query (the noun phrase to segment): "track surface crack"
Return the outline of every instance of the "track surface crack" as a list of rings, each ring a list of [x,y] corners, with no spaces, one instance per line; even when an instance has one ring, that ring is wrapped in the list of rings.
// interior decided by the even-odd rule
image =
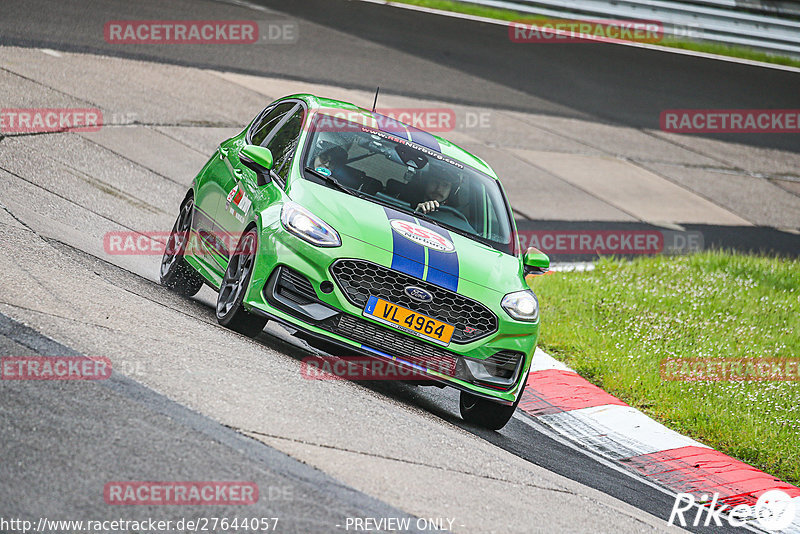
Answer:
[[[532,488],[566,494],[573,495],[577,494],[569,490],[551,487],[547,487],[535,484],[524,482],[519,483],[510,481],[502,478],[479,474],[463,470],[448,468],[433,464],[362,451],[294,438],[289,438],[272,434],[229,426],[231,429],[244,434],[249,434],[259,436],[306,445],[370,457],[412,465],[430,468],[442,471],[459,474],[510,484],[517,484]]]

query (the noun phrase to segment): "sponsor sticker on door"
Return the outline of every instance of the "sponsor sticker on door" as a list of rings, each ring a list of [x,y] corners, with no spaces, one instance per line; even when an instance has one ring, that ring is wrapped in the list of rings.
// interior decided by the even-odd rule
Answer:
[[[243,212],[247,212],[251,205],[251,200],[245,195],[243,190],[238,183],[229,193],[227,197],[227,202],[237,207]]]

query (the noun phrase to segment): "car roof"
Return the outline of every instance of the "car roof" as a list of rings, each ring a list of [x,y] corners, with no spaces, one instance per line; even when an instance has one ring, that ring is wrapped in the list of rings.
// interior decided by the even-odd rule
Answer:
[[[412,141],[437,151],[446,156],[480,171],[497,180],[497,176],[491,167],[481,158],[472,154],[451,142],[439,136],[425,132],[405,123],[392,118],[393,124],[401,124],[411,132]],[[304,100],[311,110],[339,110],[357,113],[371,119],[375,125],[379,124],[377,119],[386,117],[348,102],[326,98],[304,93],[292,95],[285,98]],[[414,133],[418,133],[419,138],[415,138]],[[390,130],[390,134],[398,133]],[[428,139],[427,143],[421,140]],[[435,142],[430,142],[431,138]]]

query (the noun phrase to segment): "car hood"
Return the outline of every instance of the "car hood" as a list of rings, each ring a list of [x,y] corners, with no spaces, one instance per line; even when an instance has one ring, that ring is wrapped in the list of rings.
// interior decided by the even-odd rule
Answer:
[[[437,225],[391,208],[305,180],[301,179],[293,182],[289,195],[291,199],[320,217],[342,235],[362,241],[366,245],[380,248],[392,254],[392,265],[387,265],[411,275],[428,281],[455,291],[459,278],[504,294],[525,287],[522,275],[522,265],[519,258],[506,254]]]

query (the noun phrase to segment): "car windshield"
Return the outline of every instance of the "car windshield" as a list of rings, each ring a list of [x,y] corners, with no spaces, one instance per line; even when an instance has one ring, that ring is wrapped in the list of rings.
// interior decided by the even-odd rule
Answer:
[[[510,215],[500,187],[493,178],[427,147],[408,140],[397,130],[397,135],[325,114],[317,114],[306,151],[304,166],[306,179],[320,182],[325,177],[332,177],[338,184],[328,181],[332,186],[341,185],[361,196],[435,222],[451,230],[491,246],[501,251],[512,254]]]

